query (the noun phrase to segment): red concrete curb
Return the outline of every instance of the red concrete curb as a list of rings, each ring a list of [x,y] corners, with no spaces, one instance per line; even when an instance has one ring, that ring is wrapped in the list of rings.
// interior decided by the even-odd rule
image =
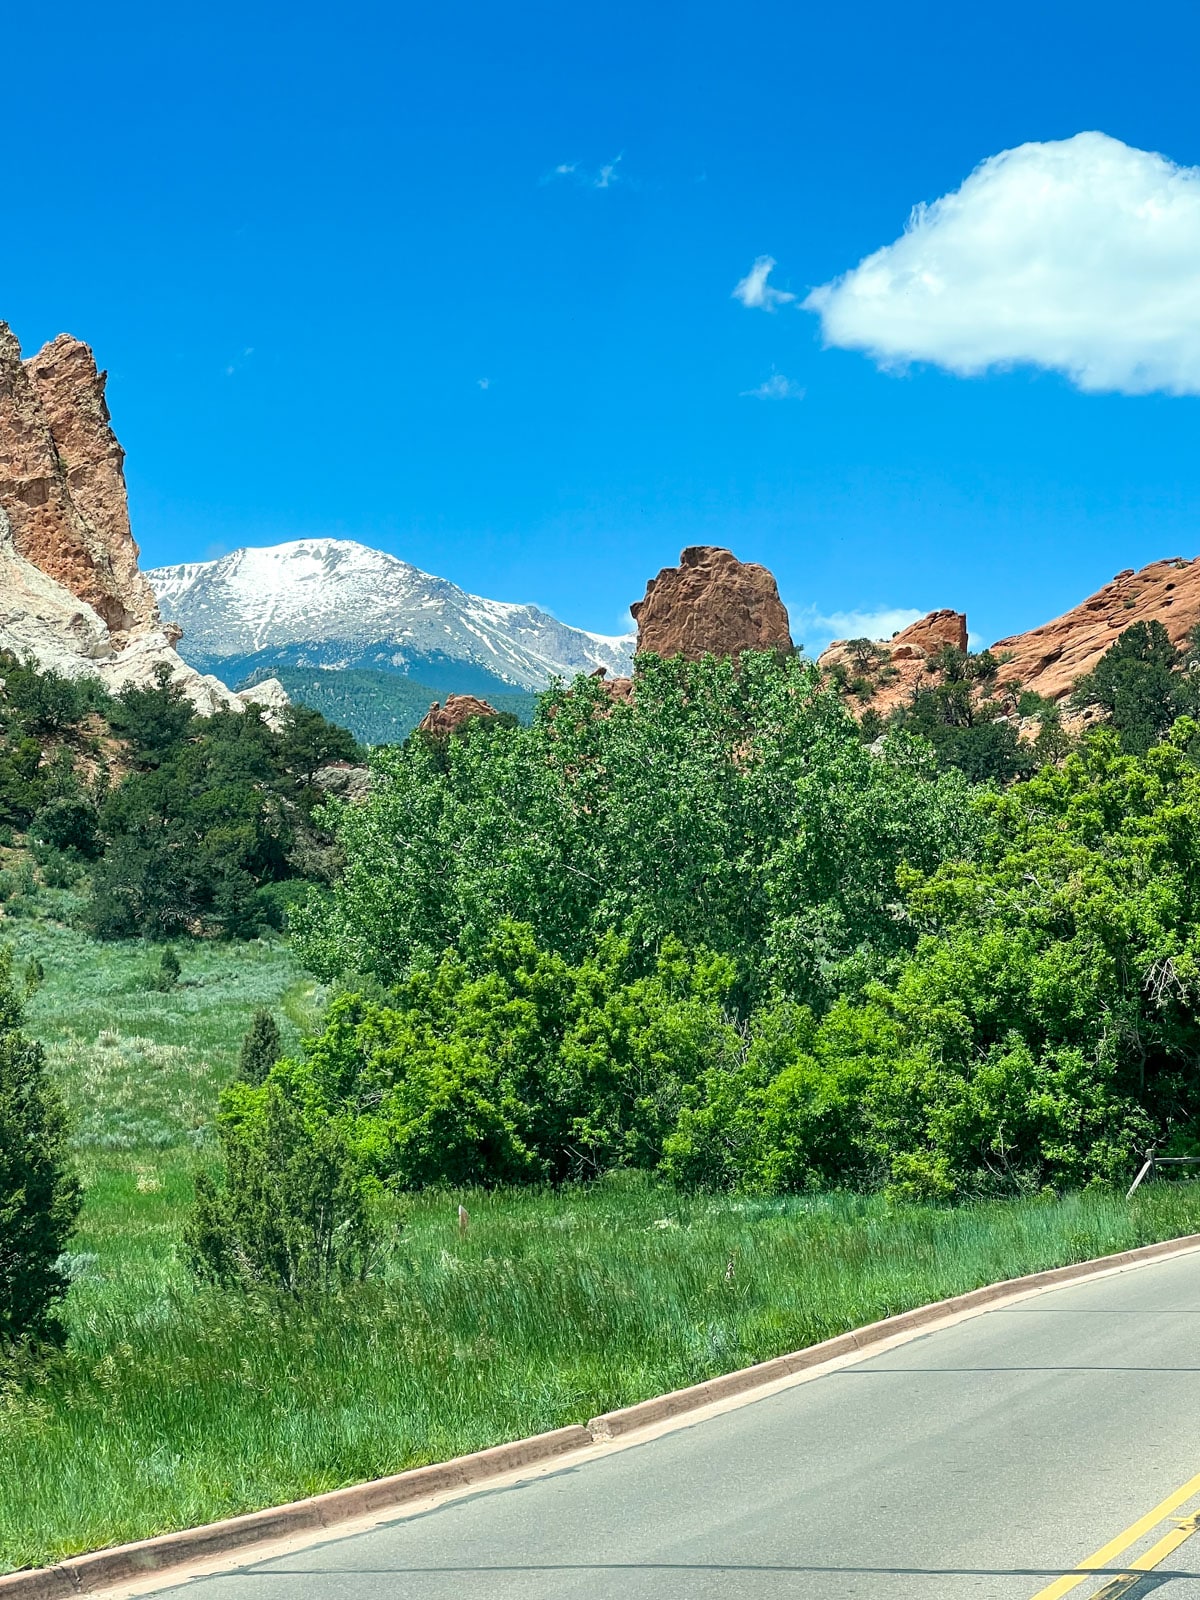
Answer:
[[[998,1283],[889,1317],[807,1348],[594,1418],[585,1426],[571,1426],[358,1485],[190,1529],[74,1557],[50,1567],[0,1576],[0,1600],[67,1600],[162,1571],[306,1531],[334,1530],[341,1523],[442,1492],[484,1482],[509,1471],[550,1460],[775,1382],[844,1355],[1024,1294],[1200,1248],[1200,1233]]]
[[[1200,1234],[1138,1248],[1083,1263],[1043,1271],[988,1286],[886,1318],[793,1353],[591,1419],[587,1429],[594,1439],[609,1439],[702,1406],[774,1382],[821,1363],[970,1310],[1033,1291],[1200,1247]]]
[[[326,1529],[362,1515],[491,1478],[514,1469],[547,1460],[593,1442],[585,1427],[571,1426],[369,1482],[202,1526],[74,1557],[48,1568],[20,1571],[0,1578],[0,1595],[6,1600],[64,1600],[142,1577],[151,1571],[163,1570],[293,1534]]]

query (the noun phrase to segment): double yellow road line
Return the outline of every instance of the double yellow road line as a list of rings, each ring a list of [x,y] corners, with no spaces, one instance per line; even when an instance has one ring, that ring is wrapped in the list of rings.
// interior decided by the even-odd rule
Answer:
[[[1123,1553],[1151,1532],[1181,1506],[1200,1494],[1200,1473],[1191,1479],[1076,1567],[1071,1573],[1065,1574],[1037,1593],[1032,1600],[1059,1600],[1097,1573],[1113,1567]],[[1133,1590],[1143,1576],[1154,1569],[1194,1534],[1200,1531],[1200,1511],[1175,1520],[1176,1525],[1102,1589],[1094,1594],[1091,1600],[1115,1600]]]

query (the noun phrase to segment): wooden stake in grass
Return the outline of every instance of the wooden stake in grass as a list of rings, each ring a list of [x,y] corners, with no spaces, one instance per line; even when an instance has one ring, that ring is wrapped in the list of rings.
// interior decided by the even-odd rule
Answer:
[[[461,1203],[458,1208],[458,1224],[460,1236],[465,1236],[468,1231],[470,1218],[467,1210]]]

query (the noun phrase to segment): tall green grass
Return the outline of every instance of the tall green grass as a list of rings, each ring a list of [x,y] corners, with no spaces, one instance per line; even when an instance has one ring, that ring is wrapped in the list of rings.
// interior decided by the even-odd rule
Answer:
[[[8,921],[19,964],[37,954],[48,974],[29,1011],[76,1115],[87,1189],[66,1313],[70,1337],[63,1353],[0,1381],[0,1571],[336,1487],[565,1423],[804,1345],[895,1311],[1006,1277],[1200,1229],[1200,1184],[1155,1185],[1133,1202],[1102,1193],[944,1211],[846,1195],[768,1200],[687,1196],[627,1178],[569,1192],[420,1195],[387,1216],[391,1247],[381,1279],[325,1304],[303,1307],[197,1289],[180,1258],[179,1240],[196,1164],[212,1158],[206,1130],[254,1006],[272,1004],[292,1041],[314,1021],[320,998],[281,945],[180,947],[183,983],[165,995],[149,986],[158,953],[138,945],[96,945],[63,922],[58,902],[39,900],[37,914]],[[457,1231],[460,1200],[472,1215],[465,1237]]]
[[[188,1186],[131,1162],[89,1197],[66,1352],[9,1386],[0,1407],[0,1567],[30,1564],[358,1481],[569,1422],[808,1343],[896,1311],[987,1282],[1200,1229],[1200,1184],[1158,1185],[1132,1204],[1106,1193],[941,1211],[848,1196],[768,1201],[686,1197],[645,1185],[606,1184],[565,1194],[500,1193],[416,1197],[404,1228],[393,1218],[393,1253],[382,1281],[310,1308],[196,1290],[173,1250]],[[466,1237],[457,1232],[458,1201],[472,1213]]]

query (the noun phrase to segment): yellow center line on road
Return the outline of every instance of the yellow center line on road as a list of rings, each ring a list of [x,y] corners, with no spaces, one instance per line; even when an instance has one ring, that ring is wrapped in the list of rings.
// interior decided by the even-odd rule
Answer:
[[[1129,1566],[1128,1575],[1114,1579],[1095,1595],[1094,1600],[1115,1600],[1131,1592],[1145,1574],[1151,1571],[1200,1529],[1200,1512],[1181,1520],[1176,1529],[1162,1538],[1148,1551]]]
[[[1031,1600],[1059,1600],[1097,1572],[1113,1565],[1118,1557],[1182,1505],[1200,1493],[1200,1472],[1159,1504],[1078,1565],[1072,1572],[1063,1575],[1033,1596]],[[1180,1527],[1168,1534],[1127,1571],[1140,1574],[1151,1569],[1144,1564],[1154,1557],[1157,1564],[1200,1528],[1200,1515],[1186,1518]],[[1110,1586],[1110,1594],[1120,1594]]]

